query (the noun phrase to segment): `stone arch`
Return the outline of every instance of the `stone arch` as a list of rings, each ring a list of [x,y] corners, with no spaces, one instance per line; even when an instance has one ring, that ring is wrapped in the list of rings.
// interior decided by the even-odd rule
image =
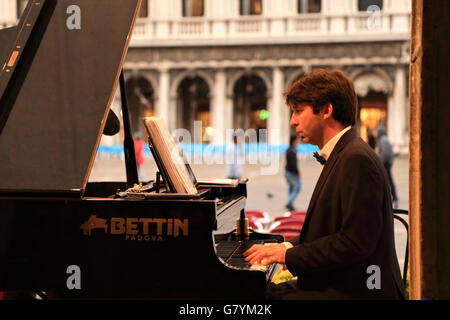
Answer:
[[[227,97],[232,97],[233,95],[233,91],[236,83],[242,76],[247,75],[245,74],[252,75],[253,74],[258,76],[264,81],[267,91],[267,99],[270,99],[272,96],[273,87],[271,79],[266,75],[266,73],[261,70],[254,69],[250,69],[248,70],[240,70],[231,75],[229,79],[226,91]]]
[[[368,70],[365,68],[359,68],[350,73],[349,77],[353,81],[357,95],[361,97],[365,97],[371,90],[384,93],[388,96],[392,94],[394,86],[393,82],[391,78],[387,72],[381,68],[377,67]]]
[[[368,69],[366,68],[359,68],[349,73],[349,77],[353,81],[356,93],[358,97],[357,128],[359,127],[361,137],[368,142],[368,133],[374,134],[376,128],[380,123],[384,123],[386,125],[388,118],[389,98],[392,94],[394,85],[392,79],[386,71],[378,67]]]
[[[157,90],[154,86],[155,81],[148,73],[135,71],[133,72],[129,72],[124,75],[125,79],[125,91],[127,98],[128,110],[130,115],[131,129],[133,134],[140,134],[142,138],[145,136],[146,132],[142,122],[143,117],[153,116],[155,111],[156,94]]]
[[[306,73],[306,71],[302,68],[299,69],[291,73],[288,77],[285,83],[285,89],[287,89],[295,80],[301,76],[305,75]]]
[[[149,81],[153,89],[154,93],[153,97],[156,101],[158,99],[159,87],[159,82],[157,78],[150,72],[145,71],[141,70],[125,70],[124,73],[124,80],[126,84],[128,80],[133,77],[140,77],[144,78],[148,81]]]
[[[214,80],[207,72],[200,70],[186,70],[175,76],[171,84],[170,91],[170,95],[171,99],[176,99],[177,95],[177,91],[179,86],[184,79],[188,77],[192,77],[193,78],[198,76],[199,77],[203,79],[207,84],[209,88],[210,95],[210,99],[213,99],[214,95]]]
[[[234,82],[233,93],[233,127],[245,130],[250,129],[267,129],[267,109],[270,104],[268,96],[269,96],[266,81],[257,73],[241,73],[239,78]]]
[[[194,121],[201,121],[202,127],[202,133],[201,137],[204,137],[211,123],[211,113],[212,87],[213,83],[208,83],[208,75],[205,73],[200,71],[188,73],[184,72],[178,75],[172,85],[175,91],[172,95],[172,109],[171,111],[174,116],[174,123],[177,128],[183,128],[188,130],[192,133],[195,133],[195,128]],[[200,138],[196,136],[195,139]]]

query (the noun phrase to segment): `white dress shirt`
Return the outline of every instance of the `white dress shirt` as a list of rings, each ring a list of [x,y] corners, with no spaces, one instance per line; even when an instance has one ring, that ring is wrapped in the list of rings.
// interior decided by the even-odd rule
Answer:
[[[347,131],[351,129],[351,126],[349,126],[345,128],[337,134],[325,144],[325,146],[321,149],[320,154],[323,157],[327,160],[331,154],[334,148],[340,139]]]

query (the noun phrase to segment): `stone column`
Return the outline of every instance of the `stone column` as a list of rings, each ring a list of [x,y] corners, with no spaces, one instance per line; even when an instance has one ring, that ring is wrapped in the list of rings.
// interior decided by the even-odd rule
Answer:
[[[333,5],[327,13],[333,15],[330,19],[330,34],[346,34],[348,26],[347,25],[347,16],[344,15],[349,12],[349,8],[350,3],[348,1],[340,0],[333,0]]]
[[[157,26],[156,31],[155,38],[162,39],[172,38],[172,30],[173,28],[171,20],[178,21],[178,15],[173,16],[173,14],[177,8],[175,8],[176,4],[173,0],[167,1],[160,1],[156,3],[154,1],[150,1],[151,8],[150,14],[153,18],[157,18]],[[153,12],[156,11],[157,13]]]
[[[214,37],[223,38],[227,36],[227,23],[226,19],[228,19],[230,14],[228,8],[228,1],[224,1],[208,0],[210,1],[205,3],[205,6],[209,6],[210,10],[209,14],[212,19],[212,34]]]
[[[288,7],[289,3],[288,1],[270,0],[268,1],[263,1],[263,15],[271,18],[270,25],[269,23],[270,29],[268,31],[271,36],[279,36],[281,37],[285,35],[286,26],[283,17],[286,12],[290,12]]]
[[[218,69],[215,74],[214,91],[213,102],[211,108],[211,124],[214,129],[214,143],[220,144],[224,143],[225,127],[226,123],[225,119],[226,101],[226,75],[224,69]]]
[[[285,144],[289,144],[291,130],[290,123],[291,114],[290,109],[286,104],[283,96],[282,98],[282,107],[281,105],[282,113],[282,119],[281,126],[282,124],[281,137],[281,143]],[[286,87],[283,88],[286,89]]]
[[[175,95],[170,95],[168,109],[168,127],[170,131],[172,131],[176,129],[181,129],[177,124],[177,118],[178,116],[181,120],[181,106],[177,100],[177,96],[175,92]],[[190,128],[186,128],[184,129],[188,129]]]
[[[283,71],[278,67],[273,68],[273,86],[272,97],[271,102],[268,107],[269,115],[268,121],[269,139],[269,143],[274,144],[280,144],[283,134],[282,135],[283,125],[283,116],[282,107],[283,103],[282,100],[282,96],[284,85]],[[276,134],[275,131],[279,131]],[[273,131],[273,134],[270,133]]]
[[[232,95],[228,95],[226,96],[225,107],[225,111],[224,122],[225,134],[227,129],[236,129],[234,126],[233,120],[234,112],[233,97]],[[226,139],[226,136],[223,138]]]
[[[330,0],[322,0],[321,7],[321,13],[324,14],[328,14],[330,12],[330,8],[332,4],[332,1]]]
[[[11,1],[13,0],[9,1],[0,1],[0,27],[2,27],[5,25],[10,25],[15,22],[16,22],[17,18],[17,1]]]
[[[1,1],[0,4],[0,27],[3,27],[8,17],[7,16],[8,2],[4,1]]]
[[[406,129],[406,125],[408,117],[405,106],[406,106],[406,73],[404,65],[400,65],[396,67],[394,85],[392,96],[388,98],[388,121],[387,125],[388,133],[388,137],[393,145],[397,145],[401,147],[405,146],[407,144]]]
[[[165,122],[168,127],[172,129],[169,122],[169,104],[170,98],[169,94],[170,80],[169,72],[167,68],[161,68],[159,71],[159,87],[158,100],[155,106],[155,115],[162,118]]]

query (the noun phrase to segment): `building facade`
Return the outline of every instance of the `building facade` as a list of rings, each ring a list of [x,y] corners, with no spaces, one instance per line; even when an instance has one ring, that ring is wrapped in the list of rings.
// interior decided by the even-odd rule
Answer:
[[[275,144],[287,144],[292,131],[289,126],[290,110],[283,102],[283,93],[291,83],[307,72],[320,68],[340,68],[353,80],[359,100],[358,123],[362,138],[366,137],[367,128],[373,131],[380,122],[385,124],[388,136],[393,144],[406,152],[408,144],[408,79],[411,0],[143,0],[133,33],[124,67],[133,131],[145,134],[141,117],[155,115],[163,118],[171,131],[178,128],[194,130],[194,121],[201,121],[202,142],[224,142],[226,129],[268,129],[268,142]],[[0,22],[3,26],[15,23],[25,0],[2,0],[0,4]],[[115,144],[118,137],[104,139],[103,143]],[[118,110],[118,96],[112,109]]]

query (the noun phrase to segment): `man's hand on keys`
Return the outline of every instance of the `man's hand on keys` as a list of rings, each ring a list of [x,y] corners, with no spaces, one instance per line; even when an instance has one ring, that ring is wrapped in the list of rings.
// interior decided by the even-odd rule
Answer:
[[[260,245],[261,244],[253,245],[248,251],[244,252],[244,256],[246,256],[245,260],[251,262],[249,263],[253,265],[257,265],[266,266],[270,264],[275,263],[285,264],[285,255],[287,248],[284,244],[277,244],[272,243],[268,244]]]

